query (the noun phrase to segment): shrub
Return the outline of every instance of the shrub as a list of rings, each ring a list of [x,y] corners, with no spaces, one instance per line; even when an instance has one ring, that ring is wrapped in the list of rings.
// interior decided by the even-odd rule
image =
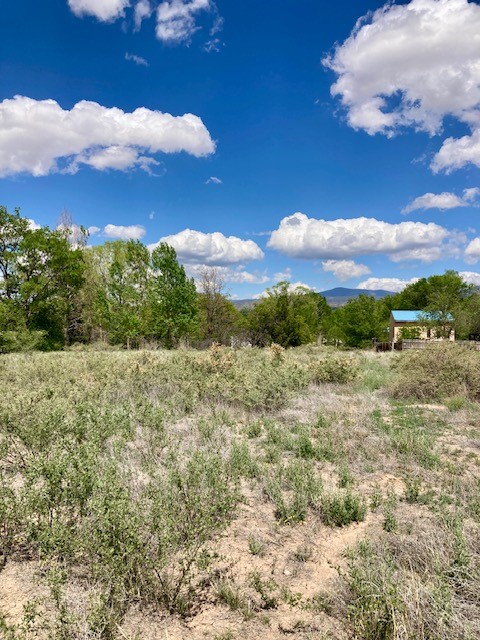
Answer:
[[[480,401],[480,353],[468,346],[464,346],[444,342],[439,344],[429,345],[426,349],[408,351],[402,354],[396,361],[394,366],[396,374],[390,388],[391,394],[396,398],[415,398],[421,400],[441,399],[456,397],[463,397],[475,401]]]
[[[364,498],[354,494],[349,491],[328,494],[322,497],[320,508],[320,513],[322,521],[329,526],[343,527],[353,522],[359,522],[365,519],[367,511],[367,506]]]
[[[359,372],[358,362],[351,357],[332,357],[334,356],[317,361],[311,364],[312,379],[316,384],[327,383],[347,383],[355,380]]]
[[[317,505],[322,489],[321,479],[316,473],[312,461],[294,460],[286,467],[280,466],[273,477],[267,478],[265,485],[265,490],[268,496],[274,503],[276,507],[275,517],[283,524],[291,524],[303,521],[307,517],[308,508]]]

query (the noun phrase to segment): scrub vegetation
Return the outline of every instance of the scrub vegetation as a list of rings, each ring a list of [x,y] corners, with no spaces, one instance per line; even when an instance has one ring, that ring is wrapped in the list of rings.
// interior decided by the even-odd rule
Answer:
[[[6,640],[234,639],[267,638],[394,640],[473,640],[480,637],[480,412],[478,388],[480,353],[447,346],[402,353],[347,352],[311,345],[285,350],[275,345],[267,349],[212,347],[204,351],[181,350],[135,351],[73,347],[62,352],[6,354],[0,357],[0,637]]]

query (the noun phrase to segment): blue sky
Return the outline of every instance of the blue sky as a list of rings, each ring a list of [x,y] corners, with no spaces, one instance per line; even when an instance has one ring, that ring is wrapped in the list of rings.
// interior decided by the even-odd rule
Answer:
[[[167,238],[192,275],[205,264],[220,267],[233,297],[254,297],[282,276],[320,290],[338,286],[398,289],[412,279],[454,268],[480,284],[479,168],[480,164],[480,5],[466,0],[418,0],[386,6],[379,2],[320,3],[316,0],[286,0],[279,2],[208,0],[51,0],[46,3],[28,0],[3,6],[0,47],[0,202],[39,223],[54,226],[65,207],[77,223],[90,228],[93,245],[114,238],[136,237],[150,245]]]

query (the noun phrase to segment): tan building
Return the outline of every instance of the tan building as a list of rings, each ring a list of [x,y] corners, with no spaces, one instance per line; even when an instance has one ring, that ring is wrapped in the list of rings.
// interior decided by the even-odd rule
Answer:
[[[442,340],[443,338],[436,336],[435,328],[429,328],[424,325],[424,321],[425,313],[418,310],[392,310],[390,318],[390,331],[389,338],[390,342],[395,343],[403,339],[436,340]],[[449,341],[455,341],[455,331],[451,329],[449,337]]]

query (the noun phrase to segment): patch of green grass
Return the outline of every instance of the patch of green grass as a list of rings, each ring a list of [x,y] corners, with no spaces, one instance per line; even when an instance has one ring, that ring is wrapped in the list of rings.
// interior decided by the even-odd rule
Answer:
[[[276,505],[276,517],[282,524],[294,524],[305,520],[309,507],[314,507],[319,501],[322,491],[321,477],[317,475],[313,461],[294,460],[286,466],[278,466],[275,475],[267,480],[265,488],[267,494]]]
[[[439,465],[439,458],[433,451],[436,438],[440,430],[441,422],[434,416],[425,416],[423,411],[417,408],[398,406],[390,415],[384,418],[379,410],[374,410],[370,416],[375,427],[389,436],[392,448],[406,459],[411,459],[427,469],[432,469]]]
[[[367,504],[363,497],[354,494],[348,490],[344,492],[326,494],[322,497],[320,509],[320,515],[323,522],[329,526],[334,527],[342,527],[348,525],[353,522],[360,522],[365,519],[367,511]]]

